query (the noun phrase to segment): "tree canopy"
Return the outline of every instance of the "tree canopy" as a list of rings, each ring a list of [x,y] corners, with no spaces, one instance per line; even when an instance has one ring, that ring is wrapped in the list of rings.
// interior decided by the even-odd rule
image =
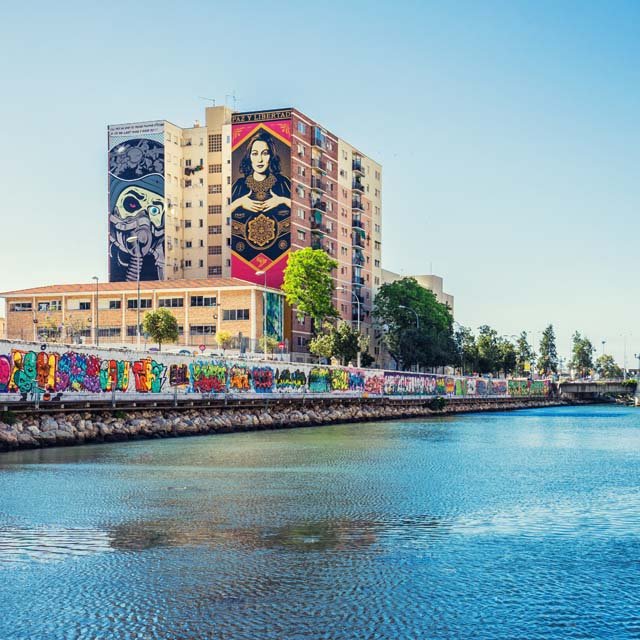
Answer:
[[[337,325],[333,325],[329,323],[325,323],[325,332],[319,335],[311,341],[310,348],[310,352],[320,357],[339,359],[341,365],[346,365],[350,362],[356,363],[358,352],[365,351],[368,347],[368,338],[356,330],[347,321],[338,321]]]
[[[453,320],[449,307],[438,302],[434,293],[423,287],[413,278],[405,278],[393,282],[384,284],[380,287],[374,303],[374,314],[377,320],[385,329],[384,339],[387,349],[400,368],[408,368],[415,364],[425,366],[439,366],[452,363],[456,360],[456,347],[453,337]]]
[[[160,350],[163,343],[172,343],[178,341],[178,322],[168,308],[161,308],[154,311],[146,313],[143,320],[143,330],[150,335],[153,341],[158,343]]]
[[[558,358],[553,325],[549,324],[543,332],[539,347],[539,357],[537,363],[538,371],[542,374],[547,374],[552,372],[557,373],[558,369]]]
[[[532,367],[535,361],[536,354],[533,348],[529,343],[528,336],[526,331],[522,331],[517,339],[515,348],[516,354],[516,360],[515,373],[520,377],[529,375]]]
[[[316,335],[321,332],[323,324],[326,319],[338,317],[338,313],[333,304],[332,298],[334,289],[334,283],[331,272],[338,267],[338,263],[327,255],[323,250],[316,250],[309,247],[293,252],[289,255],[287,267],[284,272],[284,281],[282,289],[285,294],[287,302],[295,307],[297,316],[301,322],[307,314],[312,320],[312,329]]]
[[[572,359],[570,365],[572,369],[576,372],[579,377],[586,377],[594,367],[593,358],[593,354],[595,350],[589,338],[583,337],[577,330],[572,337]]]

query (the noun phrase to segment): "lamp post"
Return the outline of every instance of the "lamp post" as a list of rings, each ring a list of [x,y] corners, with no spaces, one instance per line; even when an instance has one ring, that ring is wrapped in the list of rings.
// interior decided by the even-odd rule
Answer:
[[[602,356],[604,356],[604,349],[606,342],[606,340],[602,340],[601,342],[602,346]]]
[[[256,271],[256,276],[264,276],[263,308],[262,312],[263,316],[263,351],[265,359],[267,358],[267,346],[266,323],[266,319],[267,315],[266,313],[267,291],[267,270]]]
[[[360,306],[361,304],[360,300],[357,294],[351,289],[352,301],[355,300],[357,307],[357,325],[358,338],[357,359],[356,364],[357,368],[361,368],[361,352],[359,340],[360,340],[361,322]],[[345,294],[347,290],[343,285],[342,290]]]
[[[137,275],[137,316],[136,333],[137,341],[136,341],[138,352],[140,349],[140,337],[141,339],[140,330],[140,270],[142,265],[138,264],[136,269]],[[136,257],[139,262],[140,247],[139,246],[138,235],[133,235],[127,239],[127,243],[132,244],[130,243],[136,242],[137,253],[138,255]]]
[[[99,291],[98,286],[99,280],[98,276],[93,276],[91,280],[95,280],[96,286],[95,316],[95,325],[94,329],[95,333],[95,342],[97,348],[99,345],[99,304]]]

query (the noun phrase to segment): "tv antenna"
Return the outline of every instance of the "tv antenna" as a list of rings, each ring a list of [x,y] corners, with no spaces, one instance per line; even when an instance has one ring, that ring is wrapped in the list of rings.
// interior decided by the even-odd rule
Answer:
[[[215,99],[207,97],[199,96],[198,97],[198,98],[204,100],[209,101],[211,102],[213,107],[215,107]]]

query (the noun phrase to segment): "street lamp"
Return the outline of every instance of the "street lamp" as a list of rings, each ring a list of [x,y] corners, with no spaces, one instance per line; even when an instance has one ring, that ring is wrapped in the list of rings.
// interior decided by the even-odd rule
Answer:
[[[405,309],[411,311],[416,317],[416,322],[418,331],[420,327],[419,318],[419,317],[416,311],[410,307],[403,305],[398,305],[398,308]]]
[[[358,343],[357,356],[357,360],[356,364],[357,368],[361,368],[361,351],[359,341],[360,340],[361,322],[360,306],[361,302],[357,294],[351,289],[352,301],[354,298],[357,306],[357,315],[358,313],[357,321]],[[345,294],[347,290],[343,285],[342,290]]]
[[[602,340],[601,342],[602,346],[602,356],[604,356],[604,349],[606,342],[606,340]]]
[[[99,304],[98,300],[99,292],[98,286],[99,280],[98,276],[93,276],[91,280],[95,280],[96,284],[96,290],[95,313],[95,343],[97,348],[99,345],[99,312],[98,310]]]
[[[136,269],[137,275],[137,321],[136,330],[137,342],[137,346],[138,352],[140,349],[140,337],[141,339],[140,330],[140,276],[141,264],[138,264]],[[137,254],[139,254],[135,257],[139,260],[140,249],[138,235],[133,235],[128,238],[126,242],[130,244],[135,242],[137,249]]]
[[[266,312],[267,292],[267,270],[256,271],[256,276],[264,276],[263,311],[263,351],[265,359],[267,359],[267,345],[266,324],[266,320],[267,316]]]

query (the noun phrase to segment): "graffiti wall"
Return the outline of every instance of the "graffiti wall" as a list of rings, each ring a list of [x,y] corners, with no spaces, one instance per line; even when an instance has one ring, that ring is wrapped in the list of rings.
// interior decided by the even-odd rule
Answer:
[[[110,282],[145,280],[163,280],[165,270],[165,248],[164,123],[160,121],[108,126],[108,144],[109,188],[108,199],[109,221],[109,278]]]
[[[34,394],[117,393],[193,393],[202,394],[275,393],[279,394],[304,393],[360,393],[366,396],[517,396],[544,396],[549,394],[549,380],[500,380],[360,369],[275,362],[250,363],[246,361],[218,358],[202,359],[186,356],[155,354],[151,356],[131,357],[131,352],[104,349],[96,350],[80,347],[71,350],[48,345],[37,347],[31,344],[0,341],[0,393],[29,397]]]
[[[291,208],[291,110],[233,114],[232,119],[232,194],[231,198],[232,238],[232,276],[259,284],[266,282],[269,287],[280,288],[290,246]]]

